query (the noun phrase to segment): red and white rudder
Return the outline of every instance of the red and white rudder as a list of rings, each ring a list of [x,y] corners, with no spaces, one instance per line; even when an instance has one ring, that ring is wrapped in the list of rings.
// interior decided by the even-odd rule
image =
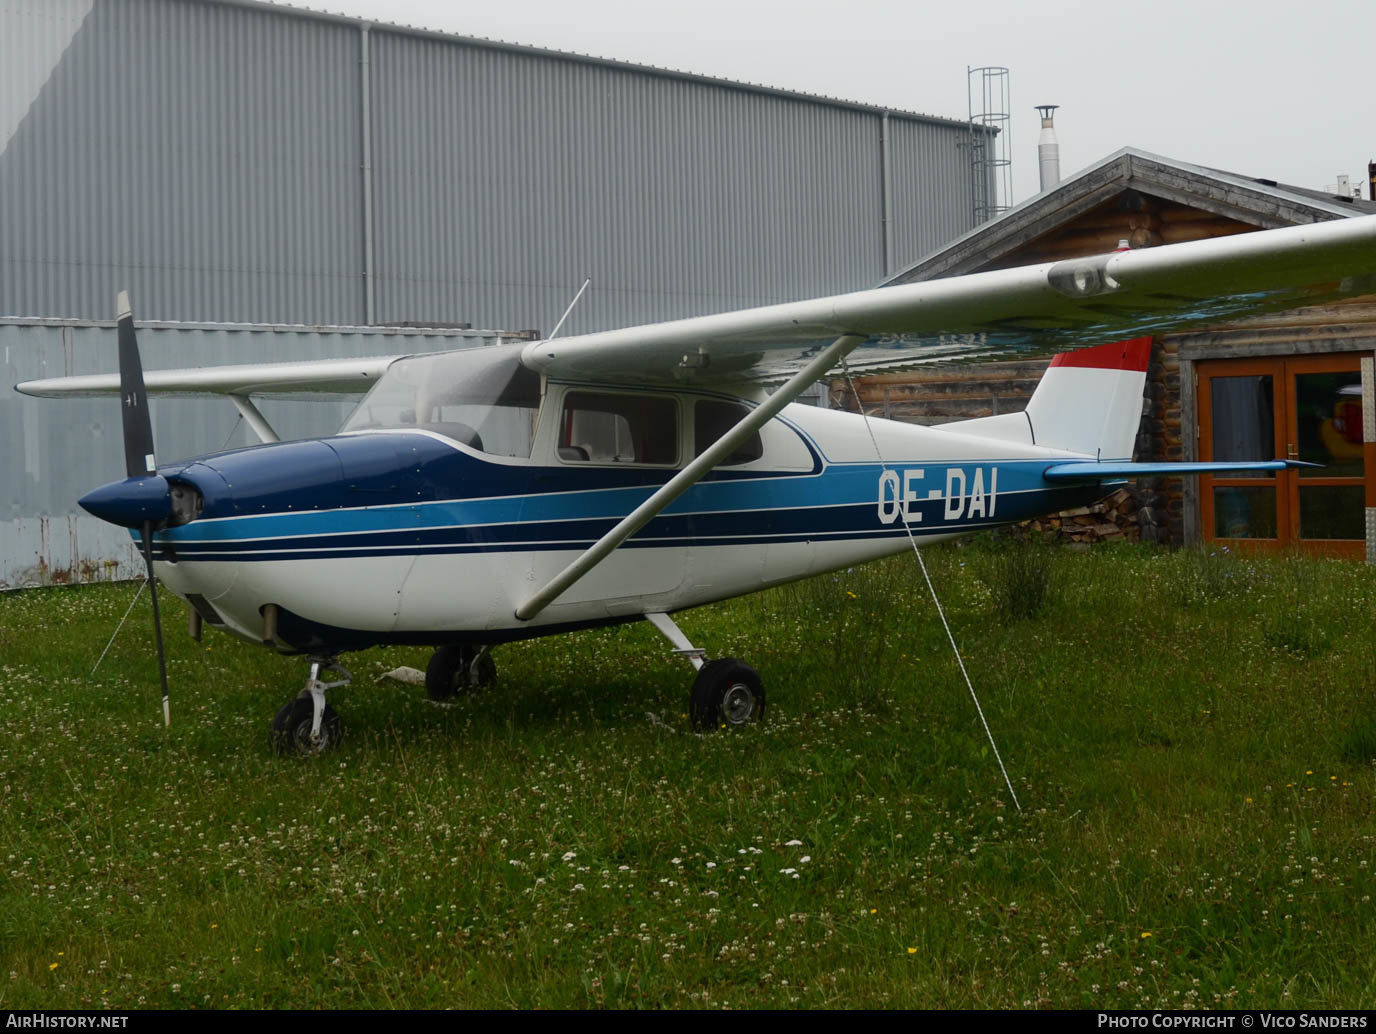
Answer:
[[[1152,338],[1147,337],[1097,346],[1055,355],[1023,412],[939,425],[945,430],[1001,440],[1031,444],[1091,456],[1103,461],[1131,459],[1142,412],[1142,401]]]

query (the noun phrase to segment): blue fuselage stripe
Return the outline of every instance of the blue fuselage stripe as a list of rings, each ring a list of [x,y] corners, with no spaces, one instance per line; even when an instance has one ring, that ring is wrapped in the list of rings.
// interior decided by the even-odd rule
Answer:
[[[1041,477],[1048,460],[987,460],[976,463],[832,464],[810,472],[778,472],[699,483],[625,544],[631,548],[671,548],[906,536],[904,516],[916,535],[944,534],[1015,521],[1069,507],[1102,493],[1097,487],[1047,484]],[[210,516],[159,534],[159,543],[180,561],[239,561],[584,549],[658,487],[652,483],[582,490],[581,469],[527,468],[526,494],[425,500],[409,503]],[[487,487],[479,477],[468,477],[458,486],[476,493]],[[304,498],[289,506],[308,506]]]

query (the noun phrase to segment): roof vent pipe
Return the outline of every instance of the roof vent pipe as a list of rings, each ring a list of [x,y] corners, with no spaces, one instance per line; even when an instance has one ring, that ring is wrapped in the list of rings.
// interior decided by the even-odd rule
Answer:
[[[1053,125],[1054,113],[1059,105],[1037,105],[1037,109],[1041,115],[1041,129],[1038,146],[1040,181],[1040,189],[1043,193],[1056,186],[1060,181],[1059,146]]]

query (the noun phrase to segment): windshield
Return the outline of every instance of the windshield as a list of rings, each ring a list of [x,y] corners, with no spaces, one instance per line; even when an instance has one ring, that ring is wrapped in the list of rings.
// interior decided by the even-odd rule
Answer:
[[[530,457],[540,399],[540,376],[520,364],[521,345],[487,347],[430,355],[413,356],[395,361],[340,428],[342,432],[400,428],[426,430],[441,434],[481,451],[501,456]]]

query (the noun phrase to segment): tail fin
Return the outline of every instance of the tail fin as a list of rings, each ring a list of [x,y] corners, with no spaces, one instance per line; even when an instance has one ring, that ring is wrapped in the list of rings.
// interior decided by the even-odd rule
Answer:
[[[1055,448],[1108,460],[1130,459],[1142,414],[1142,400],[1151,341],[1149,337],[1107,344],[1055,355],[1023,413],[1007,414],[940,425],[946,430]]]

